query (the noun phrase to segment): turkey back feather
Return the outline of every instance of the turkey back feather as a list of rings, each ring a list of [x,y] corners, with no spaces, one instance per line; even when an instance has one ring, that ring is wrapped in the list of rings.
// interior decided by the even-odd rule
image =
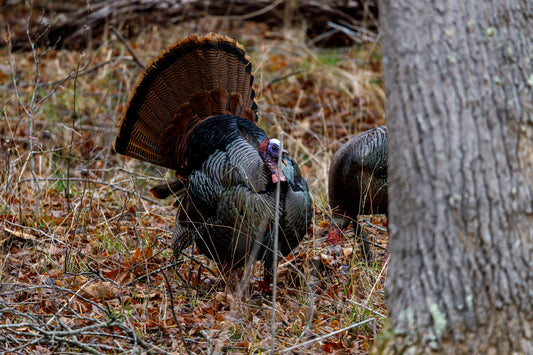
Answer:
[[[331,208],[337,213],[348,216],[355,220],[358,215],[387,213],[387,159],[388,155],[387,144],[387,126],[382,126],[364,132],[352,138],[335,153],[330,167],[328,192]]]
[[[257,119],[257,106],[254,100],[255,94],[252,86],[254,77],[251,72],[251,64],[242,46],[229,37],[215,34],[200,36],[192,35],[172,46],[147,66],[129,101],[125,115],[119,126],[117,137],[114,144],[116,152],[158,165],[173,169],[182,175],[185,168],[185,146],[189,135],[193,128],[210,116],[230,114],[247,119],[255,123]]]

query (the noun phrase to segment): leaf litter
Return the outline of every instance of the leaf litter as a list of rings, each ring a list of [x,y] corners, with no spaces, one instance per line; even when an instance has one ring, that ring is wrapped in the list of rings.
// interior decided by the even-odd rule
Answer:
[[[171,175],[159,168],[115,155],[111,149],[115,129],[139,70],[120,42],[111,38],[98,48],[84,52],[56,50],[40,51],[40,82],[35,87],[35,65],[32,53],[11,53],[10,73],[2,76],[0,142],[2,157],[0,183],[0,350],[24,353],[61,353],[73,350],[94,353],[122,353],[130,350],[163,353],[256,353],[270,351],[272,298],[255,290],[261,270],[256,265],[251,281],[252,293],[248,299],[239,299],[222,269],[191,247],[177,260],[169,248],[175,212],[171,198],[159,203],[151,200],[147,189]],[[383,287],[386,274],[386,252],[376,248],[374,261],[366,263],[350,230],[333,243],[328,240],[330,213],[327,203],[326,181],[328,164],[334,151],[352,135],[384,123],[382,77],[377,62],[368,60],[372,46],[323,50],[305,46],[295,33],[272,30],[260,40],[254,24],[246,22],[227,32],[246,45],[254,63],[261,118],[259,124],[272,135],[286,134],[288,147],[308,180],[315,205],[313,226],[300,246],[278,265],[275,348],[279,351],[325,336],[355,323],[374,318],[378,332],[386,318]],[[292,350],[297,353],[367,353],[374,336],[371,322]],[[158,54],[170,38],[180,39],[187,30],[194,32],[198,22],[148,31],[129,41],[139,57],[147,59]],[[387,234],[381,228],[365,227],[374,243],[387,247]],[[109,64],[53,86],[80,67],[91,69],[109,60]],[[372,225],[386,227],[385,217],[372,216]],[[29,139],[34,139],[33,152],[29,152]],[[31,96],[35,93],[38,104],[31,105]],[[8,48],[2,48],[2,56],[8,57]],[[32,124],[34,137],[28,136]]]

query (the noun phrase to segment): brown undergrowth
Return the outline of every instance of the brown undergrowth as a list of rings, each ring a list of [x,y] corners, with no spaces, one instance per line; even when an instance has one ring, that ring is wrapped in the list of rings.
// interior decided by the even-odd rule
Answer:
[[[79,52],[37,48],[34,52],[10,52],[8,48],[1,49],[0,80],[0,252],[0,350],[15,353],[38,353],[57,352],[120,353],[142,349],[149,352],[259,353],[271,350],[272,298],[253,291],[249,299],[240,300],[227,287],[216,265],[191,248],[176,261],[168,248],[175,212],[171,199],[154,202],[147,190],[170,173],[147,164],[117,156],[111,149],[117,125],[140,70],[123,43],[110,32],[103,46]],[[385,320],[386,310],[383,299],[383,287],[386,274],[386,253],[376,248],[374,262],[365,263],[349,230],[338,246],[327,243],[330,214],[327,203],[327,171],[332,154],[346,139],[363,130],[384,124],[379,49],[373,44],[345,48],[319,49],[307,44],[302,29],[275,30],[256,23],[240,23],[225,27],[216,19],[204,19],[171,28],[152,28],[141,32],[139,36],[128,41],[136,56],[145,62],[176,40],[190,33],[213,31],[229,34],[244,44],[253,61],[261,125],[272,136],[283,134],[285,145],[301,167],[309,184],[314,202],[314,221],[306,238],[291,256],[279,263],[274,347],[277,352],[314,353],[364,353]],[[386,246],[385,217],[372,217],[366,229],[377,244]],[[347,331],[334,332],[353,325]]]

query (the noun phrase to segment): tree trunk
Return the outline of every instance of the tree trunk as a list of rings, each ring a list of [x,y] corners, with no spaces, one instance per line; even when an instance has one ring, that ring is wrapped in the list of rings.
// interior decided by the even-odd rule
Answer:
[[[425,354],[434,351],[449,354],[533,354],[533,5],[532,1],[457,1],[447,0],[435,2],[382,0],[380,4],[384,77],[387,99],[386,110],[389,129],[389,205],[391,258],[387,284],[387,300],[391,321],[374,350],[388,354]]]

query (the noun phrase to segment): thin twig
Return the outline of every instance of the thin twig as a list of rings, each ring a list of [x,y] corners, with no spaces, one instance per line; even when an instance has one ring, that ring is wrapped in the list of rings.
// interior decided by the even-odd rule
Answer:
[[[187,345],[186,339],[184,337],[184,332],[179,321],[178,320],[175,311],[173,295],[172,288],[169,280],[164,270],[161,270],[161,274],[162,274],[165,280],[165,285],[167,288],[169,294],[168,296],[170,301],[172,314],[175,322],[178,328],[180,333],[179,334],[182,341],[186,350],[189,355],[193,355],[191,351]]]
[[[257,97],[261,96],[265,90],[269,89],[272,85],[276,83],[284,80],[292,76],[298,75],[306,71],[305,69],[298,69],[287,74],[279,77],[276,77],[273,79],[258,92]]]
[[[41,189],[36,177],[34,166],[33,146],[34,132],[34,104],[36,97],[37,90],[36,88],[40,81],[40,71],[39,67],[40,59],[36,54],[36,51],[34,43],[31,38],[30,31],[30,27],[29,27],[33,4],[33,0],[28,3],[29,10],[26,27],[26,33],[31,46],[35,67],[36,72],[35,87],[32,93],[29,107],[30,113],[29,117],[30,121],[29,126],[29,138],[30,162],[31,172],[37,187],[36,212],[38,213],[39,209],[40,197],[41,193]]]
[[[285,1],[286,0],[276,0],[276,1],[269,5],[264,7],[264,8],[258,10],[244,15],[226,15],[225,14],[224,19],[233,20],[243,20],[250,19],[268,12],[276,7]]]
[[[387,258],[381,270],[380,269],[380,273],[376,279],[376,280],[372,288],[369,293],[367,298],[365,302],[365,306],[368,304],[375,289],[377,285],[382,279],[382,274],[387,270],[387,266],[389,261],[389,258]]]
[[[360,32],[335,23],[334,22],[328,21],[328,26],[329,26],[342,32],[352,39],[354,42],[359,44],[367,42],[375,42],[376,38],[375,37],[371,37],[369,33],[360,33]]]
[[[82,178],[72,178],[71,176],[70,181],[84,182],[103,185],[110,187],[115,190],[130,194],[134,194],[136,193],[129,190],[115,185],[115,184],[104,181]],[[37,180],[42,181],[64,181],[66,178],[37,178]],[[161,205],[158,201],[142,196],[138,196],[142,199],[157,205]],[[21,179],[17,182],[20,184],[24,182],[33,181],[33,179]]]
[[[117,37],[125,46],[128,51],[132,56],[134,60],[138,65],[141,69],[145,69],[146,67],[144,63],[138,58],[131,47],[126,41],[120,34],[117,29],[113,26],[111,28],[112,31]]]
[[[277,181],[276,188],[275,218],[274,225],[273,266],[273,279],[272,310],[271,333],[271,354],[273,355],[275,350],[276,318],[276,308],[277,286],[277,274],[278,252],[279,226],[280,203],[281,181],[282,168],[283,156],[283,132],[281,132],[280,137],[280,143],[278,161],[278,173],[280,176]]]
[[[370,220],[366,218],[362,218],[362,220],[364,223],[364,225],[367,225],[382,232],[386,232],[388,231],[387,228],[382,227],[374,224],[370,222]]]
[[[330,37],[339,32],[339,30],[335,29],[334,29],[324,32],[310,40],[306,43],[306,46],[310,47],[310,46],[314,45],[322,40],[326,40],[325,39]]]
[[[346,301],[359,307],[363,308],[368,311],[369,311],[378,316],[382,318],[387,318],[387,316],[367,306],[355,301],[348,299],[346,299]],[[323,297],[324,296],[320,296],[318,297],[322,297],[331,301],[331,299]]]
[[[74,76],[73,91],[73,111],[71,115],[72,117],[72,126],[70,138],[70,142],[68,151],[67,162],[67,172],[66,187],[65,192],[67,204],[67,210],[70,214],[71,206],[71,201],[70,184],[71,178],[70,173],[72,157],[72,149],[74,142],[74,134],[76,131],[75,126],[78,106],[77,102],[78,94],[77,96],[78,91],[77,86],[78,80],[78,76],[76,75]],[[75,73],[79,72],[81,61],[81,56],[78,61]],[[68,260],[68,258],[65,259]]]
[[[341,329],[328,334],[321,336],[300,344],[298,344],[289,348],[281,350],[281,352],[288,352],[293,350],[316,342],[346,331],[351,329],[365,324],[371,322],[375,323],[375,318],[371,318],[351,325],[347,327]],[[375,339],[375,335],[374,333],[374,337]]]
[[[348,22],[344,20],[339,20],[339,24],[348,28],[364,36],[363,38],[370,42],[376,42],[378,38],[378,34],[374,32],[363,26],[357,26]]]
[[[76,76],[79,77],[94,73],[99,69],[107,65],[112,64],[124,59],[122,55],[108,60],[98,64],[96,64],[92,67],[88,69],[77,71],[69,74],[65,77],[61,79],[52,81],[44,81],[39,83],[37,87],[54,86],[48,94],[39,101],[40,104],[41,102],[56,91],[62,84]],[[18,86],[21,88],[29,87],[33,87],[36,83],[23,83]]]

